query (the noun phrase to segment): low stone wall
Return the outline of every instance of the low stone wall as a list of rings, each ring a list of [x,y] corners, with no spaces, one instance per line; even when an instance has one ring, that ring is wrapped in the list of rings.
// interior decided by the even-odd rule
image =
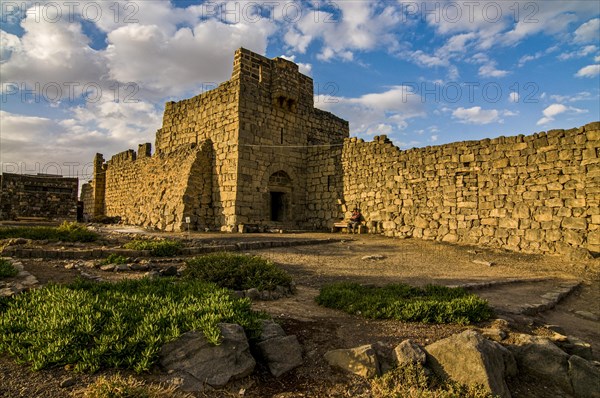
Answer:
[[[12,220],[20,218],[45,218],[55,220],[77,221],[77,200],[78,178],[66,178],[61,176],[39,175],[23,175],[4,173],[0,177],[0,220]]]
[[[105,216],[119,216],[124,223],[152,227],[163,230],[170,231],[187,229],[186,217],[191,217],[190,230],[214,226],[214,217],[211,204],[212,198],[212,142],[206,141],[201,147],[194,144],[181,146],[167,155],[161,153],[151,157],[137,158],[132,150],[116,155],[106,164]]]
[[[372,143],[353,138],[346,140],[342,155],[344,211],[355,206],[360,207],[368,224],[378,223],[387,236],[410,237],[493,246],[519,251],[553,253],[569,253],[578,247],[600,253],[600,121],[577,129],[548,131],[528,136],[503,137],[401,151],[384,136],[376,137]]]

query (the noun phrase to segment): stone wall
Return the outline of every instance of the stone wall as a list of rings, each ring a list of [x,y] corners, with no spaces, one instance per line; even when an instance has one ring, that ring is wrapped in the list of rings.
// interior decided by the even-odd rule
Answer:
[[[214,228],[214,216],[212,202],[213,151],[211,141],[207,140],[200,146],[195,144],[181,145],[176,149],[168,153],[158,153],[151,157],[145,156],[140,158],[131,150],[113,156],[106,164],[105,216],[119,216],[124,223],[156,228],[168,231],[187,229],[186,217],[191,217],[190,229]]]
[[[157,131],[156,138],[156,150],[158,155],[167,155],[171,152],[177,150],[181,145],[198,144],[210,139],[214,144],[215,165],[212,184],[214,188],[211,200],[215,207],[215,224],[220,225],[235,224],[235,210],[236,184],[238,165],[237,147],[238,133],[239,79],[232,78],[215,89],[186,100],[166,103],[162,128]]]
[[[77,200],[78,178],[67,178],[59,176],[39,175],[23,175],[4,173],[0,177],[0,220],[14,220],[20,218],[36,217],[59,220],[77,221]]]
[[[281,58],[269,59],[243,49],[237,53],[233,76],[238,76],[240,83],[239,162],[236,205],[237,222],[293,228],[310,225],[307,220],[309,214],[306,210],[311,199],[307,194],[308,183],[316,190],[327,190],[327,180],[323,186],[313,187],[322,179],[308,181],[307,168],[311,167],[311,151],[324,145],[329,149],[330,144],[343,145],[343,139],[349,136],[348,122],[329,113],[314,108],[313,79],[300,73],[296,64]],[[281,201],[278,212],[275,200]]]
[[[386,235],[495,246],[519,251],[553,253],[569,253],[575,248],[583,248],[600,253],[600,122],[595,122],[578,129],[549,131],[527,136],[503,137],[401,151],[384,136],[376,137],[372,143],[353,138],[346,140],[342,155],[344,200],[348,207],[360,206],[368,223],[379,223]]]

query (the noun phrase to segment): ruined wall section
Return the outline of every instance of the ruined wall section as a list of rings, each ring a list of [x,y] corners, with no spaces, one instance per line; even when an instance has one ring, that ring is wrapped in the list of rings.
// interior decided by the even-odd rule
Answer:
[[[555,253],[570,253],[579,247],[600,253],[600,123],[595,122],[578,129],[549,131],[527,136],[503,137],[401,151],[382,135],[371,143],[353,138],[346,141],[342,155],[344,198],[348,208],[359,205],[369,224],[377,222],[388,236],[411,236],[417,238],[495,246],[517,251]]]
[[[314,108],[313,83],[311,78],[300,73],[296,64],[281,58],[270,59],[240,48],[236,53],[232,77],[240,80],[240,105],[239,170],[237,208],[239,223],[272,224],[271,215],[270,191],[280,191],[285,193],[285,216],[281,223],[285,225],[306,225],[308,215],[307,206],[309,201],[307,168],[312,166],[309,161],[309,150],[314,144],[343,143],[343,139],[349,135],[347,122],[328,113]],[[286,186],[270,186],[269,178],[279,171],[289,175],[290,183]],[[311,181],[309,185],[314,186],[315,181]]]
[[[190,229],[214,228],[214,217],[212,205],[212,171],[213,157],[212,142],[206,141],[200,146],[194,144],[182,145],[168,153],[158,153],[151,157],[144,156],[140,158],[131,150],[114,155],[106,164],[105,216],[119,216],[125,223],[157,228],[161,230],[174,231],[186,229],[185,218],[191,217]]]
[[[195,144],[199,145],[206,140],[210,140],[214,143],[213,150],[215,161],[213,180],[210,185],[214,187],[212,194],[211,201],[215,206],[214,211],[216,225],[225,225],[234,222],[237,172],[238,168],[237,144],[238,134],[238,111],[239,83],[236,79],[232,79],[211,90],[192,98],[176,102],[170,102],[165,105],[162,128],[157,131],[156,138],[156,151],[158,155],[163,156],[178,150],[183,145]]]
[[[8,173],[3,173],[0,177],[0,220],[12,220],[31,217],[42,218],[53,220],[60,220],[77,221],[77,202],[78,178],[66,178],[61,176],[39,175],[24,175]]]

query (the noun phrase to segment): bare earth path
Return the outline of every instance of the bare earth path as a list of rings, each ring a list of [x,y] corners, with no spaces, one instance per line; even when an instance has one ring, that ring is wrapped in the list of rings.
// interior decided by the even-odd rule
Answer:
[[[600,316],[600,259],[575,262],[559,257],[524,254],[417,240],[399,240],[370,235],[292,234],[253,234],[243,235],[193,234],[188,238],[209,241],[254,241],[268,239],[349,238],[345,241],[328,244],[279,248],[249,252],[271,259],[291,274],[297,286],[297,295],[274,301],[259,301],[254,303],[254,309],[266,311],[282,324],[287,333],[297,335],[304,349],[305,365],[276,380],[264,369],[260,369],[252,376],[229,385],[228,389],[204,394],[213,397],[233,396],[260,397],[370,397],[369,386],[365,381],[330,368],[322,358],[327,350],[378,342],[392,346],[407,338],[426,344],[460,331],[465,327],[453,325],[427,325],[365,319],[318,306],[314,299],[323,285],[331,282],[348,281],[380,285],[391,283],[407,283],[417,285],[432,283],[450,285],[517,280],[521,282],[483,288],[473,291],[489,300],[500,316],[509,319],[515,329],[530,332],[545,324],[559,325],[569,334],[592,343],[596,359],[600,359],[600,322],[582,318],[574,311],[585,311]],[[68,397],[73,390],[87,385],[94,376],[74,375],[63,370],[55,370],[33,373],[2,355],[0,359],[0,397]],[[518,304],[539,302],[541,296],[562,283],[576,280],[584,283],[554,309],[530,317],[513,313]],[[51,281],[68,282],[78,275],[77,271],[64,269],[60,261],[49,262],[25,260],[25,268],[43,283]],[[515,398],[543,397],[545,393],[534,384],[511,385]],[[62,390],[58,385],[67,376],[75,376],[76,385]],[[164,381],[169,377],[158,370],[144,378],[153,381]],[[92,270],[99,275],[110,280],[118,275]],[[493,262],[492,266],[472,262],[475,260]],[[362,259],[366,256],[382,256],[377,260]],[[188,235],[176,235],[182,239]]]

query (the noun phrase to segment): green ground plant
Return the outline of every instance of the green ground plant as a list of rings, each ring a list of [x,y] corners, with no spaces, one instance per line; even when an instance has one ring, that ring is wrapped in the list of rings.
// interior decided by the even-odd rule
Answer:
[[[66,242],[92,242],[98,238],[97,234],[89,230],[82,224],[65,222],[57,227],[4,227],[0,228],[0,239],[13,238],[22,238],[34,240],[65,241]]]
[[[153,256],[159,257],[163,257],[174,256],[180,253],[183,245],[180,241],[172,240],[161,240],[157,241],[140,239],[135,239],[123,245],[124,248],[134,250],[149,250]]]
[[[128,258],[124,256],[113,253],[111,253],[108,257],[101,262],[102,265],[115,264],[125,264],[128,262]]]
[[[262,290],[274,291],[277,285],[290,289],[292,288],[292,278],[283,270],[279,268],[272,262],[259,256],[251,256],[239,254],[227,253],[215,253],[197,257],[188,261],[187,266],[184,272],[184,277],[191,279],[196,279],[214,283],[222,287],[234,290],[246,290],[252,288]]]
[[[451,288],[434,285],[428,285],[423,288],[415,287],[404,284],[393,284],[382,287],[366,286],[355,283],[335,283],[324,286],[316,298],[317,303],[326,307],[342,310],[348,313],[375,319],[392,319],[409,322],[438,323],[451,323],[466,324],[483,321],[490,318],[493,314],[491,308],[486,301],[472,294],[461,288]]]
[[[450,381],[441,381],[434,377],[427,377],[425,370],[421,364],[406,364],[386,372],[383,376],[376,378],[371,381],[372,393],[373,398],[495,398],[492,394],[486,391],[482,386],[476,385],[470,386]]]
[[[0,279],[4,278],[13,277],[17,275],[19,271],[15,268],[9,260],[4,259],[0,259]]]
[[[140,372],[147,371],[157,360],[159,351],[163,344],[190,330],[202,331],[211,344],[219,344],[220,335],[219,322],[236,323],[244,327],[250,337],[256,337],[260,329],[260,320],[267,315],[251,311],[251,300],[235,298],[228,290],[220,288],[213,284],[190,280],[177,282],[169,278],[126,280],[115,283],[79,280],[69,285],[50,285],[21,294],[1,306],[0,329],[0,351],[15,357],[20,363],[29,363],[34,370],[55,366],[72,364],[76,371],[94,372],[101,368],[126,368]]]

